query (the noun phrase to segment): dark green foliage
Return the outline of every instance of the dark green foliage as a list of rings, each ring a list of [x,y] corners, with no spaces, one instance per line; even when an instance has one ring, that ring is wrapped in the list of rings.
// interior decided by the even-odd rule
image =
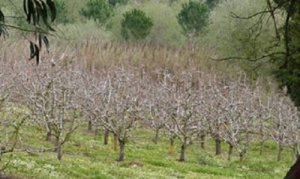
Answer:
[[[125,13],[124,16],[124,17],[121,23],[121,34],[123,38],[127,40],[130,39],[137,39],[135,40],[141,39],[145,39],[150,32],[153,25],[152,19],[146,16],[146,15],[143,11],[136,9],[132,9],[134,10]]]
[[[108,0],[109,4],[113,5],[111,6],[117,6],[115,5],[120,4],[124,5],[128,3],[128,0]]]
[[[54,2],[51,0],[42,1],[36,0],[24,0],[23,3],[23,8],[26,15],[26,19],[27,23],[36,26],[40,26],[41,24],[41,22],[50,30],[54,31],[54,29],[50,26],[49,21],[53,21],[52,22],[56,19],[57,11]]]
[[[5,18],[3,13],[0,8],[0,36],[2,36],[3,34],[3,36],[8,34],[5,25],[4,27],[5,22]]]
[[[300,27],[300,19],[294,21],[294,23],[292,23],[290,28],[291,32],[289,33],[293,34],[293,38],[291,40],[289,44],[290,50],[290,56],[286,57],[287,56],[282,57],[279,61],[281,62],[281,68],[279,68],[277,72],[277,76],[283,86],[287,86],[288,92],[293,100],[297,106],[300,106],[300,35],[299,31]],[[296,32],[297,28],[299,30]]]
[[[47,36],[45,36],[48,30],[52,31],[56,31],[50,26],[50,21],[52,22],[56,19],[57,13],[57,11],[55,3],[51,0],[42,1],[38,0],[24,0],[23,3],[23,8],[26,15],[26,20],[29,25],[33,25],[37,29],[36,35],[38,38],[37,43],[30,41],[30,56],[29,60],[36,58],[36,63],[39,64],[40,52],[40,51],[44,42],[47,48],[48,46],[48,41]],[[41,30],[42,25],[46,26],[46,30]]]
[[[109,18],[113,16],[113,10],[110,4],[105,0],[90,0],[86,5],[86,7],[81,10],[81,14],[85,17],[89,19],[92,19],[98,23],[103,24],[105,24]]]
[[[287,91],[290,96],[297,106],[300,106],[300,1],[296,0],[288,0],[290,1],[282,0],[273,0],[281,7],[285,10],[289,16],[289,19],[283,28],[285,29],[283,34],[283,38],[285,46],[285,53],[281,56],[274,58],[273,60],[279,63],[279,67],[277,71],[277,77],[280,82],[282,86],[286,86],[288,91]]]
[[[186,35],[199,35],[200,32],[203,31],[204,27],[208,24],[209,12],[209,10],[206,4],[202,4],[198,2],[190,1],[187,3],[183,4],[182,9],[178,15],[177,17],[178,21],[181,26],[183,30]]]

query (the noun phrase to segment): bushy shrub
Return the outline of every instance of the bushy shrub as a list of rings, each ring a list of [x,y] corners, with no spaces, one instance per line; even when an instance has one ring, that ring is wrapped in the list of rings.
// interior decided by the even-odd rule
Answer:
[[[132,9],[134,10],[125,13],[123,19],[121,23],[121,34],[123,38],[127,40],[131,38],[134,39],[138,40],[139,39],[145,39],[150,32],[153,25],[152,19],[146,16],[146,15],[143,11],[136,9]]]
[[[177,17],[178,21],[178,22],[181,26],[183,30],[186,35],[198,35],[204,28],[208,23],[209,15],[209,10],[206,4],[202,4],[198,2],[192,1],[187,2],[189,3],[184,3],[180,12]]]
[[[89,19],[92,19],[98,23],[103,24],[105,24],[110,17],[113,16],[113,10],[110,4],[105,0],[90,0],[86,5],[86,7],[81,10],[81,14],[85,17]]]

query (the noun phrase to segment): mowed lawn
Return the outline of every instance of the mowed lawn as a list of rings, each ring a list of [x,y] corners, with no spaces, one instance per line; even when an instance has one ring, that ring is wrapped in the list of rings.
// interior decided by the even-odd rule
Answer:
[[[222,146],[223,152],[221,156],[214,156],[214,143],[210,140],[207,141],[205,150],[201,149],[198,140],[189,146],[187,152],[187,162],[178,162],[180,143],[177,139],[174,154],[169,154],[169,147],[166,134],[161,133],[159,142],[156,146],[151,140],[154,133],[148,129],[141,129],[134,131],[126,146],[126,157],[125,162],[116,162],[118,155],[118,151],[114,151],[111,136],[109,145],[104,146],[101,134],[95,136],[94,134],[86,132],[85,126],[76,131],[69,142],[64,145],[64,155],[62,161],[57,161],[55,153],[50,152],[38,153],[29,153],[18,150],[12,156],[8,155],[4,156],[4,161],[11,160],[5,171],[6,175],[11,175],[23,178],[95,178],[103,179],[106,178],[152,178],[157,179],[170,178],[187,178],[191,179],[212,178],[212,179],[239,178],[268,179],[283,178],[289,167],[293,162],[291,151],[285,150],[283,156],[283,160],[279,162],[276,161],[276,145],[273,143],[266,143],[265,149],[263,155],[259,156],[259,145],[253,145],[244,162],[240,163],[239,158],[235,155],[231,161],[227,161],[227,144]],[[29,126],[21,130],[20,148],[46,148],[54,145],[50,142],[44,141],[44,136],[42,131]]]

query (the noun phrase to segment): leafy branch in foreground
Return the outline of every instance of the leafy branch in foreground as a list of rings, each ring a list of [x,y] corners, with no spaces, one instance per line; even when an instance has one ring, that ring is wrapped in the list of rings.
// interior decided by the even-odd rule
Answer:
[[[42,48],[43,43],[48,51],[49,45],[49,41],[46,35],[51,35],[51,31],[52,32],[56,31],[52,28],[51,23],[53,23],[56,18],[57,14],[55,3],[51,0],[23,0],[23,10],[25,14],[25,19],[27,23],[33,28],[27,29],[12,24],[8,24],[6,21],[7,16],[3,12],[0,8],[0,36],[4,37],[9,35],[8,29],[16,29],[22,31],[28,32],[29,33],[33,33],[35,37],[35,40],[29,42],[30,46],[30,56],[29,60],[35,58],[37,64],[39,64],[40,58],[40,52]],[[14,3],[10,1],[10,2],[15,8],[17,7]]]

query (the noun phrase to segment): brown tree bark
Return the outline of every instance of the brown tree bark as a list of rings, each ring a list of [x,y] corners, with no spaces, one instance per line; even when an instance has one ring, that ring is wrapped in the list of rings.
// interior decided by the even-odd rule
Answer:
[[[116,151],[118,150],[118,138],[116,134],[114,134],[113,141],[113,150]]]
[[[205,134],[201,134],[200,137],[200,141],[201,139],[200,144],[202,149],[205,149],[205,139],[206,135]]]
[[[263,139],[260,143],[260,156],[264,155],[263,154],[264,145],[264,141]]]
[[[104,130],[104,145],[108,145],[109,137],[109,131],[106,127]]]
[[[175,136],[171,136],[170,139],[169,153],[169,155],[173,155],[174,153],[175,137],[176,138]]]
[[[179,161],[183,162],[186,161],[186,153],[187,143],[187,139],[185,138],[181,146],[180,157],[179,156]]]
[[[52,134],[52,130],[50,126],[52,125],[48,122],[46,122],[46,126],[47,124],[46,129],[47,129],[46,138],[45,140],[48,141],[52,140],[51,139]]]
[[[279,143],[278,146],[277,161],[280,161],[282,157],[282,154],[283,148],[281,143]]]
[[[62,152],[62,142],[60,141],[60,137],[56,137],[55,151],[57,154],[57,159],[60,161],[62,158],[63,153]]]
[[[221,141],[220,137],[217,136],[215,140],[215,153],[216,155],[220,155],[221,153]]]
[[[90,119],[88,122],[88,132],[92,132],[92,121]]]
[[[259,133],[260,137],[260,154],[262,157],[263,152],[265,139],[264,134],[265,136],[264,132],[264,128],[263,123],[264,122],[260,121],[260,125],[259,129],[260,127],[259,131],[260,135]]]
[[[118,139],[120,140],[118,140],[119,142],[119,157],[117,161],[121,162],[124,161],[125,157],[125,140]]]
[[[228,152],[228,161],[231,161],[232,156],[233,152],[233,145],[229,143],[227,144],[229,145]]]
[[[51,140],[52,132],[51,130],[48,130],[46,134],[46,141],[50,141]]]
[[[159,134],[160,128],[156,128],[158,129],[155,129],[155,135],[153,139],[154,144],[157,144],[159,139]]]
[[[239,153],[240,163],[243,163],[244,161],[244,154],[243,153]]]

